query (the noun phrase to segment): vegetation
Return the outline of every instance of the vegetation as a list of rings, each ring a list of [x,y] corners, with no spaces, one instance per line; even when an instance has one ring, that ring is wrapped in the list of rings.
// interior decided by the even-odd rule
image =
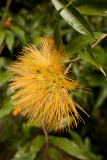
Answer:
[[[107,79],[106,75],[107,71],[107,30],[107,0],[71,0],[60,0],[28,0],[30,1],[22,0],[8,0],[0,2],[1,9],[0,14],[0,87],[0,160],[77,160],[106,160],[107,142],[107,129],[106,125],[107,115],[106,103],[107,93]],[[23,47],[27,43],[31,43],[37,46],[37,38],[44,35],[48,35],[55,44],[57,50],[61,45],[64,49],[64,52],[70,57],[70,61],[66,63],[66,64],[70,71],[68,74],[82,85],[84,85],[91,90],[91,94],[78,91],[78,92],[75,98],[70,91],[72,97],[90,116],[90,118],[79,110],[78,111],[86,123],[79,123],[77,128],[63,130],[55,133],[52,132],[48,133],[45,127],[43,129],[30,125],[27,121],[19,112],[19,110],[13,106],[11,97],[12,97],[14,90],[9,90],[8,86],[9,80],[13,75],[8,69],[11,63],[16,60]],[[63,120],[63,127],[67,126],[66,120]]]

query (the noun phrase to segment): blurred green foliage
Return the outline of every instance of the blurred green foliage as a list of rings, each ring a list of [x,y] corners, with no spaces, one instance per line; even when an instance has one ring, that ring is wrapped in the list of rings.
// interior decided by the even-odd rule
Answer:
[[[62,14],[63,20],[60,16],[56,22],[55,13],[56,11],[53,5],[57,0],[48,1],[44,0],[37,1],[33,0],[26,1],[16,0],[11,2],[9,11],[5,10],[6,1],[0,1],[0,5],[2,6],[0,13],[0,58],[0,160],[39,160],[43,159],[56,160],[107,160],[107,129],[106,125],[107,117],[107,105],[106,101],[107,95],[107,78],[99,71],[95,68],[100,64],[106,74],[107,72],[107,38],[103,39],[98,45],[94,47],[92,53],[88,48],[88,60],[86,56],[82,57],[86,50],[88,43],[91,44],[97,40],[90,35],[82,35],[79,33],[87,33],[80,28],[81,24],[92,34],[93,30],[95,38],[101,38],[104,33],[107,33],[107,18],[105,17],[107,14],[107,1],[93,0],[89,1],[85,0],[80,1],[75,0],[70,8],[66,8],[67,13],[69,9],[69,23],[63,11]],[[19,115],[13,115],[14,105],[13,107],[11,97],[14,91],[8,90],[8,80],[12,75],[8,69],[12,61],[17,59],[17,56],[26,43],[34,43],[36,46],[38,37],[46,34],[57,41],[57,35],[62,38],[65,48],[72,60],[78,57],[82,59],[72,64],[72,76],[81,84],[86,86],[91,89],[91,94],[84,92],[78,92],[75,99],[87,112],[90,116],[90,118],[86,117],[83,113],[80,113],[85,121],[85,125],[79,123],[78,127],[70,131],[59,133],[49,133],[49,139],[48,152],[45,154],[45,137],[42,130],[33,126],[29,126],[26,122],[26,120]],[[63,1],[59,0],[61,6],[62,1],[65,4],[69,3],[64,0]],[[54,29],[55,24],[62,29]],[[5,21],[3,23],[3,17],[5,13],[6,15]],[[78,22],[80,23],[72,28],[71,26]],[[87,25],[86,19],[88,20],[90,27]],[[71,18],[76,17],[76,22]],[[85,98],[86,102],[81,98],[81,96]],[[91,8],[90,5],[94,5]],[[53,32],[55,33],[53,38]],[[64,121],[64,127],[66,124]],[[84,14],[84,17],[81,15]]]

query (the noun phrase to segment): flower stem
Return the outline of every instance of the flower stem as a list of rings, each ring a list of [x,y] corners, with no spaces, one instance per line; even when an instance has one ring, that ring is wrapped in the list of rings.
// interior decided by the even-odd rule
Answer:
[[[47,153],[48,147],[48,133],[44,125],[42,126],[43,128],[43,133],[44,131],[46,145],[45,146],[45,153]]]

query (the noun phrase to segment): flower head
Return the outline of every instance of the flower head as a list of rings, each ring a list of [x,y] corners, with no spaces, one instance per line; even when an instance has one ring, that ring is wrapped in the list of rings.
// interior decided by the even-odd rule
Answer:
[[[42,37],[44,38],[40,38],[39,47],[37,48],[33,45],[28,45],[24,48],[21,56],[19,56],[18,60],[12,64],[11,68],[10,68],[14,75],[12,79],[11,78],[10,88],[16,90],[13,96],[13,99],[15,99],[14,105],[20,107],[20,109],[21,113],[37,126],[45,126],[47,130],[52,130],[57,131],[58,128],[62,128],[63,126],[63,119],[66,119],[69,129],[71,125],[77,126],[77,121],[82,119],[78,113],[76,108],[83,110],[71,97],[69,94],[70,90],[73,94],[80,86],[77,82],[68,77],[64,74],[66,69],[64,65],[63,51],[58,52],[55,48],[54,44],[50,44],[50,40],[49,37]],[[71,122],[71,118],[72,116],[72,120]]]

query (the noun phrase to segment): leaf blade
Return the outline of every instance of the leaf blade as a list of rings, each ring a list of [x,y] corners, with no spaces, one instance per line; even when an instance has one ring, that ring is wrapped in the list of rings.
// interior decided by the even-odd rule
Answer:
[[[81,54],[80,54],[77,56],[84,60],[92,64],[105,75],[103,76],[106,76],[106,74],[96,59],[90,45],[88,45],[87,50]]]
[[[10,52],[12,52],[13,47],[14,43],[14,36],[12,32],[11,31],[7,31],[6,38],[6,44]]]
[[[5,37],[5,31],[4,30],[0,30],[0,47],[4,41]]]
[[[52,144],[63,150],[69,154],[77,158],[84,160],[87,160],[85,159],[89,160],[89,158],[84,154],[82,150],[75,142],[70,140],[66,138],[58,137],[50,136],[49,139],[51,144]]]
[[[67,49],[67,53],[70,57],[71,56],[75,53],[88,45],[88,43],[92,43],[96,41],[93,37],[86,35],[80,35],[80,36],[76,38],[65,46],[66,51]],[[98,39],[102,37],[104,34],[105,33],[94,32],[94,36]]]
[[[83,14],[88,15],[101,16],[107,16],[107,5],[79,5],[81,6],[77,6],[77,9]]]
[[[55,24],[53,36],[54,38],[54,42],[57,49],[57,50],[61,48],[64,48],[63,42],[61,36],[60,32],[59,19],[59,12],[57,12],[56,19],[56,23]]]
[[[83,17],[79,11],[75,8],[73,4],[70,5],[66,8],[61,11],[61,13],[60,13],[64,20],[77,31],[83,34],[84,34],[88,35],[86,34],[93,36],[93,34],[89,25],[85,18]],[[65,0],[52,0],[52,2],[56,9],[59,10],[68,4],[67,3]]]

